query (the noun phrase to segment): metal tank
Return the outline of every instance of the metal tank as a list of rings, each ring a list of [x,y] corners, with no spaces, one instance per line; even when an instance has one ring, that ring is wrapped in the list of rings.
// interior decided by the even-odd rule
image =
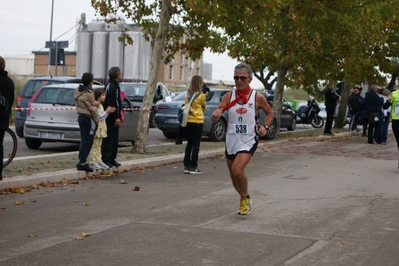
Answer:
[[[92,58],[91,62],[92,66],[92,70],[91,71],[94,76],[95,79],[105,80],[108,77],[107,72],[108,43],[109,37],[109,32],[93,32]]]
[[[75,73],[77,77],[81,77],[83,73],[87,72],[91,72],[91,62],[92,40],[92,34],[93,33],[80,31],[79,33],[78,31],[77,42],[76,67],[76,69]]]
[[[151,43],[144,40],[143,32],[134,31],[130,31],[126,33],[128,33],[134,41],[133,45],[126,45],[125,50],[124,77],[127,79],[132,79],[136,81],[147,81],[149,76],[151,59],[152,53]]]
[[[105,24],[106,26],[105,22],[101,21],[93,21],[89,23],[88,23],[87,27],[87,31],[93,32],[100,31],[104,31],[105,29]]]
[[[147,80],[148,77],[144,79],[141,77],[139,77],[139,66],[141,49],[141,45],[142,33],[140,32],[134,31],[130,31],[126,33],[129,34],[133,41],[133,45],[127,44],[125,48],[124,65],[123,67],[124,71],[124,79],[135,81],[139,81]]]
[[[107,69],[108,69],[114,66],[117,66],[121,68],[123,74],[124,74],[123,65],[123,42],[118,41],[118,38],[121,34],[121,32],[110,32],[109,35],[108,59],[108,65]]]

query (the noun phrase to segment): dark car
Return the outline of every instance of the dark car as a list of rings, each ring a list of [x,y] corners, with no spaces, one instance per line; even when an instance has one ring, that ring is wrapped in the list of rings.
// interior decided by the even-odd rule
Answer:
[[[217,109],[223,96],[231,90],[227,89],[212,89],[212,87],[206,96],[206,110],[204,113],[204,118],[203,135],[208,136],[210,140],[217,141],[223,141],[226,135],[227,119],[227,112],[224,113],[222,117],[218,121],[214,122],[210,119],[211,114]],[[173,101],[158,104],[156,110],[155,119],[157,126],[163,133],[166,138],[173,139],[177,137],[177,132],[179,124],[177,116],[178,114],[178,109],[184,104],[185,93],[180,93],[171,100]],[[265,138],[268,139],[274,139],[280,125],[279,120],[275,115],[275,118]],[[264,121],[265,115],[263,111],[260,111],[260,121]]]
[[[133,104],[137,108],[141,108],[143,99],[146,92],[147,83],[122,82],[118,85],[120,85],[121,90],[125,92],[126,96]],[[153,104],[149,120],[149,126],[155,129],[156,125],[154,118],[155,112],[155,107],[158,102],[166,102],[171,101],[174,96],[174,94],[170,92],[165,85],[161,83],[157,83],[157,87],[155,95],[153,100]]]
[[[17,108],[27,108],[30,100],[35,92],[42,87],[47,85],[69,83],[76,83],[78,84],[82,82],[81,78],[77,77],[65,76],[45,76],[43,77],[38,77],[30,79],[24,86],[21,91],[17,99]],[[14,120],[15,128],[16,132],[19,137],[24,137],[23,130],[27,114],[27,110],[17,110],[15,114]],[[94,84],[98,85],[102,85],[100,82],[94,81]]]
[[[280,120],[280,128],[287,128],[288,131],[292,131],[296,129],[296,121],[295,112],[293,109],[292,104],[284,99],[282,101],[282,110]],[[266,92],[261,92],[262,95],[267,99],[270,106],[273,106],[273,103],[274,95],[269,94]]]

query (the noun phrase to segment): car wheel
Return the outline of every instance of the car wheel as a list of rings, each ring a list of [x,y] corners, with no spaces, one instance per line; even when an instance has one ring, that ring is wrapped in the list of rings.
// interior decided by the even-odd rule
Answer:
[[[42,142],[40,139],[35,139],[25,138],[25,143],[28,148],[33,149],[37,149],[41,146]]]
[[[209,139],[213,141],[222,141],[225,139],[226,131],[226,123],[221,119],[219,119],[219,120],[213,123],[211,127],[211,130],[208,135]]]
[[[155,111],[151,111],[150,113],[149,122],[149,128],[157,128],[157,125],[155,119]]]
[[[296,120],[294,116],[292,119],[291,125],[292,126],[288,127],[287,128],[288,131],[292,131],[296,130]]]
[[[269,126],[269,130],[267,132],[266,136],[262,137],[265,138],[267,140],[272,140],[276,137],[277,131],[277,124],[276,120],[273,120],[273,123]]]
[[[21,138],[25,137],[24,136],[23,131],[23,127],[16,127],[15,130],[17,135]]]
[[[170,139],[176,139],[177,135],[177,133],[174,133],[162,131],[165,138]]]

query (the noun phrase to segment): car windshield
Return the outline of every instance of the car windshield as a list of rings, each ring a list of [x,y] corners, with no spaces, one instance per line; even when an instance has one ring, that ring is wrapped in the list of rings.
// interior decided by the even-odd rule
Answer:
[[[29,80],[23,89],[22,92],[22,97],[26,97],[29,98],[39,89],[44,86],[49,85],[56,84],[60,84],[65,83],[65,82],[57,80]]]
[[[126,96],[131,97],[144,97],[146,90],[147,84],[143,84],[127,83],[121,83],[120,86],[121,90],[125,92]]]

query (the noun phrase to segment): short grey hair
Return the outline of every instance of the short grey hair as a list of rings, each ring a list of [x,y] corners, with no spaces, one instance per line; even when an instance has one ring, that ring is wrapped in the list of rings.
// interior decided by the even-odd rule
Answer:
[[[243,71],[247,73],[249,78],[252,78],[253,77],[253,73],[250,65],[248,64],[242,63],[238,63],[240,64],[236,65],[234,70],[235,72],[238,71]]]
[[[111,79],[115,80],[121,72],[120,68],[118,67],[111,67],[109,70],[108,74],[110,79]]]

